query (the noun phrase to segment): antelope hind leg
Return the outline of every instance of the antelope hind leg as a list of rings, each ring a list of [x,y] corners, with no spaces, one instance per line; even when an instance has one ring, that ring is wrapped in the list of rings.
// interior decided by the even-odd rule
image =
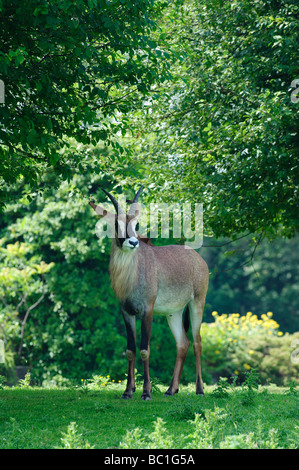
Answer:
[[[200,331],[201,324],[203,313],[203,309],[202,302],[198,299],[194,299],[190,304],[190,316],[192,328],[193,341],[193,345],[194,353],[196,361],[196,394],[199,395],[204,396],[203,383],[201,373],[201,353],[202,349]]]
[[[144,400],[151,400],[151,385],[149,371],[150,344],[150,337],[151,333],[153,312],[149,308],[143,315],[141,321],[141,336],[140,353],[143,364],[144,379],[143,388],[143,392],[141,398]]]
[[[167,316],[168,323],[176,342],[177,352],[176,361],[173,375],[170,386],[164,395],[167,396],[172,396],[179,392],[179,384],[182,371],[188,350],[189,346],[189,341],[182,323],[182,317],[183,311]]]

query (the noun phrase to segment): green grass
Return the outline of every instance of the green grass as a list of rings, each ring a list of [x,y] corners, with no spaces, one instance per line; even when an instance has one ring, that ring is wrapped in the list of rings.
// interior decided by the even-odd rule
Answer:
[[[120,396],[123,388],[121,384],[112,384],[99,390],[90,390],[86,387],[63,389],[46,389],[35,387],[21,388],[17,387],[0,389],[0,448],[36,448],[91,447],[97,448],[140,447],[162,448],[167,447],[179,448],[196,447],[276,447],[289,448],[298,446],[298,420],[299,416],[298,393],[292,389],[271,386],[249,391],[239,387],[219,390],[215,394],[215,387],[205,387],[205,397],[195,396],[194,384],[180,388],[179,394],[173,397],[164,397],[163,393],[167,388],[159,385],[160,391],[152,391],[152,401],[143,402],[140,398],[142,389],[138,387],[132,400],[121,400]]]

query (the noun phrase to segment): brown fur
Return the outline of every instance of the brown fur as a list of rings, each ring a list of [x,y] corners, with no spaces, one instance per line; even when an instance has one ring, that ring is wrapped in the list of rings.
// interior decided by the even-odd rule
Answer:
[[[141,237],[139,234],[138,237],[137,237],[139,241],[143,242],[149,245],[154,246],[151,242],[150,238],[146,237]]]

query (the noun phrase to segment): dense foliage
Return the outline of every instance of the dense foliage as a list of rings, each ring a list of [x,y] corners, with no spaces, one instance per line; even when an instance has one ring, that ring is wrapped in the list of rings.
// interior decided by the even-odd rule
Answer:
[[[140,150],[141,156],[136,155],[136,162],[141,168],[141,178],[145,175],[152,184],[152,192],[163,200],[203,202],[205,214],[205,230],[217,236],[234,236],[238,233],[246,232],[257,233],[261,236],[276,237],[280,232],[291,237],[298,228],[298,116],[298,100],[290,99],[295,90],[291,86],[293,80],[299,77],[298,58],[298,3],[294,1],[281,1],[239,0],[233,1],[206,0],[184,2],[183,8],[177,11],[175,23],[164,22],[163,26],[169,42],[180,45],[184,59],[172,69],[173,78],[163,89],[158,100],[147,99],[143,107],[135,117],[136,121],[132,145]]]
[[[265,240],[257,247],[248,236],[229,244],[224,240],[214,241],[206,238],[200,252],[208,264],[211,272],[207,301],[206,318],[211,321],[210,311],[216,310],[221,313],[229,313],[238,312],[243,315],[250,311],[260,315],[272,311],[282,331],[294,332],[299,330],[298,292],[299,274],[296,268],[298,264],[298,237],[288,240],[281,238],[270,243]]]
[[[128,123],[126,119],[116,120],[117,112],[127,113],[134,105],[136,92],[148,93],[152,83],[158,83],[168,77],[168,63],[164,60],[164,49],[159,55],[159,61],[150,35],[166,4],[162,1],[138,0],[133,2],[97,0],[62,0],[40,1],[32,0],[21,3],[17,0],[0,0],[0,39],[1,43],[0,62],[0,77],[5,86],[5,105],[0,105],[0,194],[2,203],[7,197],[5,183],[11,184],[21,178],[33,186],[40,183],[39,177],[47,167],[53,167],[57,175],[65,179],[70,176],[72,169],[84,161],[84,156],[79,147],[71,145],[70,137],[75,138],[78,143],[95,144],[100,141],[118,146],[114,139],[117,132],[125,132]]]

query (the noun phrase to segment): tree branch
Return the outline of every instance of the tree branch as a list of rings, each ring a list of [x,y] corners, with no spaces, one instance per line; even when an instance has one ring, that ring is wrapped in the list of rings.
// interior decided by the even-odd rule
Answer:
[[[25,327],[30,311],[31,311],[39,305],[45,296],[45,293],[43,293],[35,303],[30,306],[27,310],[21,325],[21,340],[18,352],[18,354],[19,358],[21,355],[22,348],[23,344],[24,331]]]
[[[8,307],[8,303],[6,301],[4,296],[1,296],[1,301],[3,302],[6,307]]]
[[[202,245],[202,247],[222,247],[226,245],[230,244],[236,241],[246,237],[252,233],[253,232],[250,232],[246,233],[246,234],[239,237],[233,240],[231,240],[222,244],[212,245]]]
[[[28,294],[26,293],[23,297],[19,303],[16,307],[16,311],[20,310],[19,309],[23,304],[24,303],[26,302],[27,296]]]
[[[221,270],[217,271],[215,274],[226,272],[229,272],[233,270],[238,269],[250,263],[251,263],[253,269],[256,275],[257,275],[253,265],[253,260],[256,250],[258,246],[262,240],[264,234],[264,230],[263,230],[260,235],[258,239],[255,243],[255,245],[250,255],[247,260],[246,260],[242,263],[239,265],[232,268]],[[242,238],[244,237],[239,237],[239,239]],[[218,245],[221,246],[223,245]]]

